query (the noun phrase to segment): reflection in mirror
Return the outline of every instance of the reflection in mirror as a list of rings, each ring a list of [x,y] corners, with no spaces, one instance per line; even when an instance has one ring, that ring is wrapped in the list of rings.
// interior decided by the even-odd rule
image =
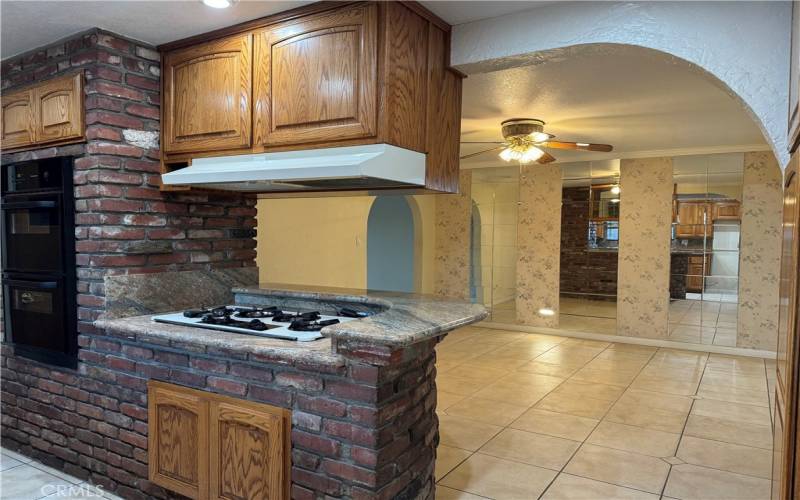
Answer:
[[[561,165],[563,178],[561,225],[559,328],[564,330],[615,335],[616,331],[617,257],[619,239],[619,213],[622,196],[619,185],[619,160],[565,164]]]
[[[473,200],[471,257],[472,267],[470,289],[473,300],[483,303],[490,312],[489,322],[511,323],[515,322],[516,272],[517,248],[517,205],[519,193],[519,167],[493,167],[473,170],[471,191]]]
[[[740,229],[743,182],[743,155],[739,153],[675,157],[673,161],[673,217],[670,269],[669,339],[676,341],[731,346],[736,346],[738,295]]]

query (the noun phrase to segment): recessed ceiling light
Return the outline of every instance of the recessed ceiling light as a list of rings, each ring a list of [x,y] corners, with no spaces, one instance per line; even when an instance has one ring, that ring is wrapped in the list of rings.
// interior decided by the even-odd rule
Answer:
[[[213,8],[222,9],[232,6],[235,0],[202,0],[202,3],[206,5]]]

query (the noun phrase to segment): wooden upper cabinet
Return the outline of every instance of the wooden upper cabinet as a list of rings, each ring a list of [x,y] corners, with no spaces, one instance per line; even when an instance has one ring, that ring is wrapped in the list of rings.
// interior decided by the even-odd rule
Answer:
[[[251,143],[251,110],[252,34],[242,34],[168,53],[163,64],[163,148],[166,153],[222,150],[249,147]]]
[[[285,477],[287,453],[285,444],[286,434],[284,430],[285,421],[282,409],[271,411],[269,407],[238,401],[234,403],[223,401],[211,401],[210,456],[210,498],[230,500],[249,499],[281,499],[285,497],[285,485],[288,478]]]
[[[2,129],[0,133],[2,137],[2,149],[18,148],[28,146],[35,142],[34,127],[34,93],[32,89],[8,93],[2,96]]]
[[[49,142],[82,137],[84,133],[83,74],[79,73],[69,77],[49,80],[36,87],[35,92],[35,112],[37,117],[35,134],[37,142]]]
[[[26,148],[47,144],[77,142],[85,139],[83,71],[47,80],[22,90],[5,93],[2,98],[2,146],[3,150]]]
[[[737,201],[730,201],[728,202],[715,202],[713,206],[713,221],[722,220],[740,220],[740,203]]]
[[[321,2],[162,46],[162,173],[185,167],[196,157],[303,150],[322,147],[387,144],[426,154],[425,192],[458,192],[459,150],[462,76],[449,63],[450,27],[416,2]]]
[[[702,202],[678,202],[677,211],[677,217],[676,236],[679,238],[685,238],[702,237],[705,233],[705,217],[706,203]]]
[[[282,145],[315,143],[367,137],[376,135],[377,110],[378,6],[373,4],[338,9],[332,12],[277,24],[255,33],[254,140],[255,145]]]
[[[173,491],[194,499],[208,499],[208,402],[193,391],[177,386],[150,381],[148,395],[148,419],[149,431],[148,455],[150,480]]]

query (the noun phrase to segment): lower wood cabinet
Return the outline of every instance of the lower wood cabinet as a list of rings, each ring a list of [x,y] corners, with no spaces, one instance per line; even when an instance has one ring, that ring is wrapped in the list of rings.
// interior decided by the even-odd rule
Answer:
[[[150,480],[163,487],[194,499],[256,500],[288,498],[290,444],[289,440],[290,411],[283,409],[156,381],[150,381],[148,385],[149,411],[149,470]]]

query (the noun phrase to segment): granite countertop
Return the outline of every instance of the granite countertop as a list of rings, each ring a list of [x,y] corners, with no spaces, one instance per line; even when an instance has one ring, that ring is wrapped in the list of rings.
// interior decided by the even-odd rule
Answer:
[[[171,346],[180,349],[186,349],[189,345],[193,351],[229,350],[267,360],[273,360],[294,365],[307,365],[336,367],[345,365],[344,357],[333,352],[331,339],[326,338],[310,342],[299,342],[183,326],[154,322],[151,314],[117,319],[98,319],[94,325],[117,337],[123,337],[132,341],[162,344],[167,343]]]
[[[254,287],[233,288],[233,292],[237,298],[237,303],[246,303],[247,296],[261,296],[286,298],[320,302],[350,303],[369,306],[378,311],[369,317],[325,327],[321,332],[324,336],[339,340],[351,340],[371,344],[402,347],[437,336],[459,327],[479,321],[487,317],[488,313],[483,305],[420,294],[410,294],[354,289],[276,284],[267,283]]]
[[[98,319],[95,325],[113,335],[135,341],[158,343],[203,350],[215,349],[232,350],[250,355],[297,364],[340,366],[345,365],[345,358],[335,351],[335,340],[356,341],[366,344],[402,347],[435,337],[454,329],[483,319],[488,315],[483,305],[422,295],[306,286],[265,284],[253,287],[233,288],[237,304],[257,303],[255,299],[286,301],[305,303],[311,308],[317,304],[323,309],[332,305],[352,304],[357,309],[373,311],[372,316],[322,328],[321,332],[326,338],[310,342],[299,342],[153,322],[151,314],[114,319]]]

